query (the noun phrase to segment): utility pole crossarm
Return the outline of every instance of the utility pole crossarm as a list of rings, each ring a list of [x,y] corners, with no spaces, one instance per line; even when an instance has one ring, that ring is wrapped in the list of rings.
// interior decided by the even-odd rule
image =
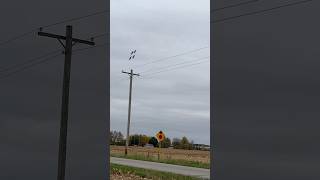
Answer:
[[[128,74],[131,75],[131,72],[122,71],[122,73]],[[132,73],[132,75],[140,76],[140,74],[138,74]]]
[[[83,40],[75,38],[73,38],[72,41],[78,43],[86,44],[91,45],[95,45],[95,43],[91,41]]]
[[[59,39],[66,40],[66,37],[64,36],[54,34],[42,32],[38,32],[38,35],[41,36],[49,37]]]
[[[66,40],[66,37],[64,36],[54,34],[42,32],[41,31],[37,33],[39,34],[37,35],[42,36],[49,37],[58,39],[59,40]],[[72,41],[78,43],[86,44],[91,45],[95,45],[95,43],[91,41],[84,40],[75,38],[72,38]]]

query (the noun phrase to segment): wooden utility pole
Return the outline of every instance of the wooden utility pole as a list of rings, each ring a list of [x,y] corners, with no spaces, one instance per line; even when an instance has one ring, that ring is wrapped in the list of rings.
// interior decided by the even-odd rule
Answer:
[[[132,79],[134,75],[139,76],[141,75],[137,74],[134,74],[132,68],[130,72],[121,71],[123,72],[121,73],[129,74],[130,78],[129,94],[129,100],[128,113],[128,117],[127,132],[126,142],[125,151],[125,155],[127,155],[127,150],[129,143],[129,136],[130,124],[131,108],[131,104],[132,88]]]
[[[57,180],[64,180],[65,178],[66,157],[67,145],[67,138],[68,116],[69,93],[70,82],[71,60],[72,51],[72,47],[75,43],[79,43],[91,45],[95,45],[95,43],[91,41],[89,41],[78,39],[72,37],[72,26],[68,25],[67,27],[66,25],[66,36],[61,36],[59,35],[42,32],[42,28],[38,34],[40,36],[44,36],[57,39],[61,44],[64,48],[65,59],[64,66],[63,84],[62,99],[62,103],[61,116],[60,129],[59,146],[58,169],[58,171]],[[65,40],[65,43],[62,42],[62,40]]]

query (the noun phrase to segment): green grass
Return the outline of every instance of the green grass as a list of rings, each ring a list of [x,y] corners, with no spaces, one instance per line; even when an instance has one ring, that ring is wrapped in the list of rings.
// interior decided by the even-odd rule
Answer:
[[[166,172],[157,171],[153,170],[149,170],[141,168],[137,168],[128,166],[120,165],[111,163],[111,173],[116,173],[120,172],[122,174],[130,173],[131,174],[145,178],[161,180],[200,180],[199,178],[187,176],[180,175]]]
[[[172,159],[162,159],[158,160],[157,158],[149,157],[149,158],[145,156],[141,155],[129,155],[125,156],[124,154],[111,154],[112,157],[124,158],[129,159],[139,160],[155,162],[170,164],[185,166],[200,168],[210,169],[210,165],[209,163],[205,163],[196,161],[180,160]]]

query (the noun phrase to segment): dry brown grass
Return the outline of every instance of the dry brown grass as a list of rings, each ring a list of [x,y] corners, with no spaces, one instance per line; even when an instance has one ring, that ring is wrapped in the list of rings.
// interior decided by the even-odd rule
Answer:
[[[113,173],[115,174],[111,174],[110,177],[111,180],[150,180],[152,179],[145,178],[131,174],[127,173],[128,174],[122,174],[118,173],[120,174]]]
[[[190,150],[173,149],[165,148],[161,148],[160,151],[160,159],[165,160],[181,160],[194,161],[204,163],[210,163],[210,151]],[[129,148],[128,146],[128,155],[141,156],[152,158],[158,158],[158,148],[154,148],[134,147],[130,146]],[[111,155],[120,155],[124,154],[124,151],[125,147],[123,146],[111,146],[110,151]]]

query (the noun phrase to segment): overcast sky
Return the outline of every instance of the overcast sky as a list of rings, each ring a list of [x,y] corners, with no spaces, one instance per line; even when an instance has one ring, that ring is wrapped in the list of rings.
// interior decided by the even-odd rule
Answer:
[[[320,14],[320,1],[312,1],[312,2],[284,8],[214,24],[212,29],[213,35],[212,43],[214,55],[214,109],[215,143],[217,147],[214,155],[217,174],[216,179],[221,180],[239,179],[244,180],[282,180],[286,179],[295,180],[311,180],[320,179],[319,167],[320,157],[319,130],[320,88],[319,35],[320,25],[314,21]],[[277,0],[259,0],[261,1],[239,8],[234,8],[215,13],[212,18],[217,19],[270,8],[296,1],[298,0],[283,1]],[[234,0],[215,0],[215,8],[235,3],[240,1]]]
[[[209,64],[209,37],[210,29],[209,0],[201,0],[197,1],[191,0],[138,0],[134,1],[128,0],[111,0],[111,129],[120,131],[126,134],[128,108],[129,78],[127,74],[122,74],[121,70],[130,71],[131,67],[135,73],[140,73],[141,77],[135,77],[133,81],[132,102],[132,113],[130,134],[138,133],[152,135],[161,130],[170,138],[186,136],[195,142],[209,144],[209,120],[210,116],[209,109],[210,105],[209,96],[210,91]],[[194,50],[204,48],[199,51],[152,63],[156,60]],[[130,51],[137,49],[135,60],[128,61]],[[167,70],[173,68],[177,69],[151,75],[152,73]],[[201,63],[193,66],[188,65],[196,63]]]
[[[57,176],[58,143],[60,122],[62,82],[64,58],[63,54],[45,63],[39,64],[6,78],[2,77],[18,69],[14,68],[9,71],[3,71],[3,68],[20,63],[58,49],[62,50],[60,43],[55,39],[37,36],[37,30],[24,37],[0,46],[1,69],[0,80],[0,179],[7,180],[21,179],[30,180],[54,180]],[[66,179],[106,179],[106,173],[105,168],[107,163],[106,142],[107,123],[106,110],[106,46],[76,53],[72,57],[68,135]],[[1,2],[0,10],[1,32],[0,38],[1,42],[17,35],[45,25],[76,17],[82,16],[106,9],[106,0],[89,1],[85,0],[73,0],[69,1],[57,0],[33,0],[27,1],[5,0]],[[73,25],[73,36],[79,38],[86,38],[106,32],[106,14],[58,25],[42,29],[46,32],[64,35],[67,24]],[[97,44],[102,44],[106,42],[105,37],[96,39]],[[89,47],[88,46],[77,44],[73,49]]]

